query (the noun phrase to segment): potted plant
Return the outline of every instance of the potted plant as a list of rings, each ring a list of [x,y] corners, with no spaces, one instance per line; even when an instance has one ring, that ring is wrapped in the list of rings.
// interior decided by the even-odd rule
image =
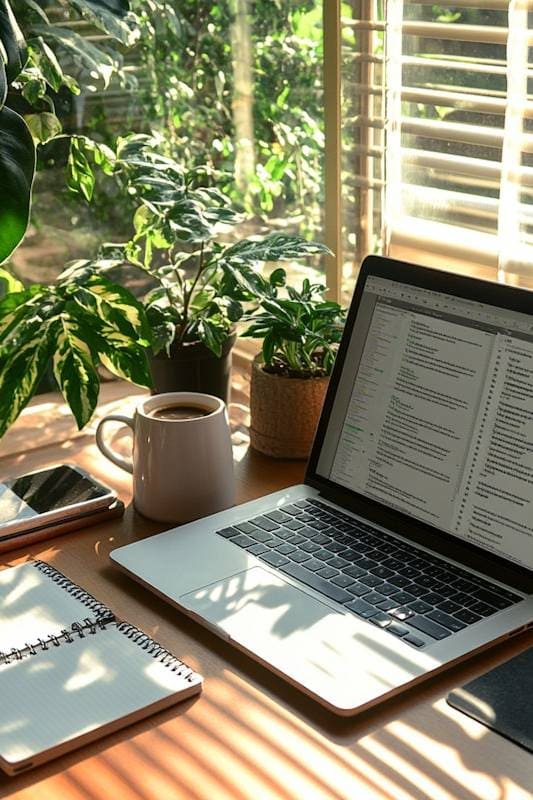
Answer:
[[[138,206],[133,218],[134,235],[126,244],[106,246],[104,252],[144,271],[154,287],[142,299],[152,333],[151,372],[155,392],[184,391],[208,392],[229,401],[231,350],[236,338],[236,324],[243,315],[243,303],[255,302],[265,283],[256,269],[261,262],[299,259],[328,251],[324,246],[290,234],[273,234],[260,239],[236,239],[229,231],[243,219],[231,206],[229,199],[213,184],[216,173],[205,166],[186,167],[160,152],[160,140],[153,136],[132,135],[119,140],[111,170],[127,192],[136,198]]]
[[[337,302],[323,300],[325,287],[305,279],[300,290],[286,285],[286,272],[281,268],[274,271],[268,281],[264,280],[258,309],[243,318],[251,323],[242,335],[263,339],[262,352],[255,358],[252,369],[250,409],[251,413],[250,436],[252,447],[268,455],[280,458],[306,458],[309,453],[342,332],[345,312]],[[280,296],[280,289],[284,289],[287,297]]]

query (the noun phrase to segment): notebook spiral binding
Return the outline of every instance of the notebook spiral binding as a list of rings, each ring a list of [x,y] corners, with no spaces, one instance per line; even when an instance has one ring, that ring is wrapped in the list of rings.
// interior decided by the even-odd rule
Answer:
[[[39,560],[35,560],[32,565],[37,569],[49,577],[63,589],[93,612],[97,618],[104,617],[113,616],[110,609],[81,587],[74,583],[58,570],[49,564]]]
[[[66,629],[62,629],[58,635],[52,635],[44,639],[38,638],[36,642],[28,643],[22,648],[13,648],[8,652],[4,652],[0,651],[0,666],[10,664],[13,660],[18,661],[29,655],[32,656],[37,655],[39,651],[46,651],[53,647],[58,647],[65,643],[72,643],[76,637],[83,638],[88,634],[95,634],[98,629],[105,630],[107,624],[117,621],[111,613],[110,616],[94,619],[87,617],[81,622],[74,622],[71,626],[70,630]]]
[[[120,631],[150,654],[155,659],[180,677],[182,677],[190,682],[193,682],[195,675],[194,671],[183,662],[172,654],[156,641],[148,635],[130,623],[124,622],[117,623],[117,629]]]

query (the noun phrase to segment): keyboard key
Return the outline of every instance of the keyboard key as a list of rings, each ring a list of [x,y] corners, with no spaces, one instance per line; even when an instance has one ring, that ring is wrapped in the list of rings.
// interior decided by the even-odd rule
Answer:
[[[345,607],[351,611],[355,612],[357,615],[362,617],[366,619],[376,614],[376,609],[371,605],[367,603],[361,599],[354,600],[345,603]]]
[[[303,509],[307,508],[312,507],[310,501],[308,500],[300,500],[302,501],[298,501],[293,504],[296,508]]]
[[[369,570],[373,568],[378,566],[378,562],[372,559],[368,558],[364,557],[366,558],[361,559],[357,562],[359,567],[360,567],[366,570]]]
[[[334,554],[337,553],[342,552],[346,549],[345,545],[335,541],[331,541],[326,547],[330,552]]]
[[[468,594],[475,592],[476,588],[475,584],[468,580],[462,579],[461,578],[454,580],[453,584],[457,591],[464,592]]]
[[[307,540],[302,536],[298,534],[293,534],[288,540],[291,544],[298,545],[303,543]]]
[[[393,609],[389,612],[391,616],[402,621],[410,618],[415,613],[407,607],[399,607]]]
[[[468,609],[463,609],[457,612],[453,615],[460,620],[468,625],[479,621],[482,617]]]
[[[302,509],[296,504],[289,504],[281,507],[282,511],[292,516],[297,516],[302,513]]]
[[[371,591],[365,595],[365,601],[373,605],[377,606],[378,604],[387,599],[383,595],[376,591]]]
[[[401,575],[396,575],[390,578],[389,577],[389,582],[400,588],[408,587],[411,582],[411,580]]]
[[[454,632],[462,630],[465,626],[461,621],[435,608],[432,612],[428,612],[427,617],[432,620]]]
[[[411,634],[410,634],[406,636],[405,635],[404,640],[417,647],[421,647],[425,646],[425,641]]]
[[[383,585],[383,579],[379,578],[374,575],[369,574],[360,578],[361,582],[372,588]]]
[[[423,616],[415,615],[409,619],[409,624],[422,632],[427,634],[437,640],[441,640],[452,634],[449,630]]]
[[[365,595],[370,592],[370,588],[359,582],[356,582],[348,587],[348,591],[352,594],[358,597]]]
[[[328,536],[325,536],[325,535],[321,533],[317,533],[311,537],[311,541],[312,541],[319,545],[325,545],[331,543],[331,541]]]
[[[394,608],[396,608],[396,604],[388,598],[377,604],[376,605],[379,609],[385,611],[389,611]]]
[[[296,549],[296,547],[287,542],[284,542],[284,543],[276,547],[276,551],[282,554],[283,555],[287,555],[294,552]]]
[[[383,579],[386,579],[392,576],[394,572],[388,568],[381,565],[379,565],[370,570],[371,574]]]
[[[339,569],[349,566],[349,562],[344,559],[337,556],[332,558],[327,562],[329,566]]]
[[[416,600],[409,604],[409,608],[413,611],[418,614],[424,614],[431,610],[432,606],[422,600]]]
[[[249,534],[253,532],[258,529],[255,526],[248,522],[242,522],[237,525],[233,526],[236,528],[242,533]]]
[[[257,543],[248,548],[248,552],[254,555],[258,556],[262,554],[263,553],[268,552],[269,548],[265,545],[261,543]]]
[[[244,534],[240,534],[231,539],[232,543],[236,543],[239,547],[246,548],[257,543],[253,539],[248,536]]]
[[[309,541],[305,541],[305,542],[301,544],[299,549],[303,551],[304,552],[313,553],[316,551],[320,550],[320,546],[317,544],[313,542]]]
[[[264,516],[259,516],[252,519],[251,522],[258,527],[266,531],[272,531],[276,530],[280,527],[278,523],[276,523]]]
[[[260,556],[261,560],[262,560],[274,567],[280,567],[285,564],[286,564],[290,561],[287,557],[275,552],[270,552]]]
[[[300,563],[304,562],[311,559],[311,555],[298,550],[290,554],[290,558],[293,562]]]
[[[381,594],[388,596],[392,595],[398,592],[398,587],[392,584],[388,583],[382,583],[379,590]]]
[[[271,534],[263,530],[255,528],[250,533],[250,535],[255,541],[264,543],[269,541],[273,538]]]
[[[452,600],[461,606],[465,606],[469,607],[476,602],[476,599],[469,595],[461,592],[447,596]]]
[[[306,569],[316,572],[323,569],[324,565],[322,562],[312,557],[310,560],[303,562]]]
[[[284,528],[279,528],[275,533],[276,536],[284,540],[288,540],[294,535],[294,531]]]
[[[340,588],[345,588],[349,586],[355,582],[355,579],[347,575],[341,573],[337,577],[333,578],[331,582],[336,585],[342,587]]]
[[[475,595],[476,599],[486,603],[498,609],[503,609],[513,604],[513,600],[508,599],[508,597],[504,597],[500,595],[497,595],[493,592],[487,591],[483,589],[477,589]],[[521,598],[518,598],[519,601]]]
[[[435,592],[431,592],[423,596],[424,601],[433,605],[436,605],[445,601],[446,598],[439,593]]]
[[[230,538],[234,536],[238,535],[239,531],[234,527],[227,527],[218,531],[217,532],[217,533],[225,538]]]
[[[455,612],[460,610],[460,606],[452,601],[446,600],[438,604],[438,608],[442,611],[446,613],[451,614]]]
[[[277,523],[283,523],[291,520],[291,516],[281,511],[276,510],[265,514],[266,517]]]
[[[397,605],[405,605],[411,602],[411,601],[415,601],[415,597],[409,593],[403,591],[395,594],[391,595],[391,600],[395,601]]]
[[[391,625],[391,621],[390,617],[386,614],[382,612],[378,612],[369,618],[369,621],[381,628],[385,628]]]
[[[411,583],[408,589],[411,594],[419,598],[424,597],[431,592],[427,587],[423,587],[416,583]]]
[[[356,565],[351,565],[344,568],[343,572],[350,576],[355,578],[359,578],[367,573],[365,571]]]
[[[284,527],[291,530],[297,531],[302,528],[304,528],[304,523],[297,519],[292,519],[288,522],[284,523]]]
[[[401,575],[412,580],[416,579],[416,578],[420,573],[420,571],[410,566],[399,568],[398,573]]]
[[[400,625],[396,622],[391,622],[391,624],[387,627],[387,631],[390,632],[399,637],[402,637],[409,633],[408,629]]]
[[[470,606],[470,611],[471,611],[482,616],[487,616],[491,615],[497,611],[497,609],[485,603],[481,602],[477,602]]]
[[[333,585],[328,581],[316,574],[305,569],[301,564],[290,563],[282,566],[281,570],[285,573],[295,578],[331,599],[340,603],[344,603],[352,599],[352,595],[343,589]]]
[[[332,553],[324,549],[320,549],[313,553],[314,557],[325,562],[330,560],[332,557]]]
[[[327,528],[330,527],[329,524],[323,521],[319,520],[314,520],[309,522],[309,526],[319,531]]]
[[[319,575],[324,578],[327,579],[333,578],[339,574],[337,570],[328,566],[323,566],[322,567],[318,572]]]

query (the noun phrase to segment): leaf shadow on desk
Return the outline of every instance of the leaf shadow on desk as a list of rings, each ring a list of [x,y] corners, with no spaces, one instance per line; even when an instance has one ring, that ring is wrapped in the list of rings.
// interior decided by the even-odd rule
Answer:
[[[239,745],[225,740],[224,728],[239,728],[240,736],[250,739],[259,749],[266,748],[273,757],[286,759],[293,769],[300,768],[320,792],[323,773],[320,762],[304,764],[297,748],[292,753],[287,743],[308,737],[333,769],[352,770],[356,776],[387,797],[407,796],[419,800],[446,794],[458,800],[474,800],[480,797],[505,798],[513,785],[527,796],[533,795],[533,757],[492,733],[492,750],[506,753],[497,762],[506,764],[504,775],[492,774],[486,747],[477,743],[487,734],[471,729],[466,719],[448,711],[443,699],[448,691],[486,669],[487,654],[481,654],[393,697],[351,719],[339,718],[233,647],[127,578],[110,569],[109,580],[118,581],[124,590],[135,595],[137,601],[154,609],[158,619],[178,628],[190,640],[192,649],[199,653],[199,667],[206,677],[208,690],[201,701],[202,723],[195,712],[188,725],[196,726],[198,735],[216,740],[229,751]],[[491,651],[492,662],[508,656],[508,648],[496,645]],[[474,788],[480,779],[484,785],[483,794]]]

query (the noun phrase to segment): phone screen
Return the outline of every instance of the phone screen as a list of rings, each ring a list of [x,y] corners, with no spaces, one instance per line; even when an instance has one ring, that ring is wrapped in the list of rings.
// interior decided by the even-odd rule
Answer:
[[[71,505],[76,505],[109,494],[109,490],[68,466],[60,466],[20,477],[0,483],[0,526],[16,520],[27,519]]]

